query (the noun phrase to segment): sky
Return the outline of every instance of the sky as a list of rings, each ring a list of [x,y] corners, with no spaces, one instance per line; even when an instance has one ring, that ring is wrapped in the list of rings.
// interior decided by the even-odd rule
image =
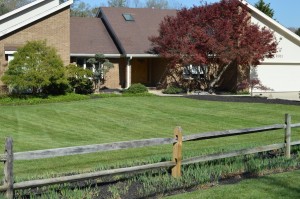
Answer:
[[[290,27],[299,28],[300,28],[300,14],[299,10],[300,6],[300,0],[263,0],[267,3],[270,3],[271,8],[274,10],[274,17],[279,23],[288,28]],[[169,4],[174,7],[190,7],[194,5],[201,5],[199,0],[169,0]],[[79,0],[86,3],[87,3],[93,7],[96,6],[107,6],[107,0]],[[257,2],[259,1],[257,0],[247,0],[247,2],[253,5]],[[220,0],[203,0],[208,3],[212,3],[217,2]],[[135,7],[133,5],[134,0],[127,0],[130,4],[131,7]],[[146,0],[138,0],[142,3],[146,2],[144,1]]]

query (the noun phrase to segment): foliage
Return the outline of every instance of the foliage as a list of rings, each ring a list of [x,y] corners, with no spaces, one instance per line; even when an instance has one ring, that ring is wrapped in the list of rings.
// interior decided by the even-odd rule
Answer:
[[[55,96],[46,96],[40,95],[42,96],[22,95],[14,95],[2,96],[0,99],[0,105],[6,105],[4,106],[11,105],[9,106],[27,105],[31,105],[42,104],[53,103],[64,102],[77,101],[90,99],[90,97],[88,96],[75,94],[73,93],[69,93],[65,95]]]
[[[182,194],[174,196],[170,196],[165,199],[179,199],[183,198],[187,199],[202,198],[216,198],[220,199],[243,198],[247,199],[254,198],[265,198],[282,199],[299,198],[299,193],[297,187],[299,187],[299,182],[298,178],[300,174],[300,170],[296,171],[292,171],[278,174],[274,174],[258,178],[251,179],[247,179],[240,182],[222,186],[217,186],[207,189],[203,189],[192,192]]]
[[[295,31],[295,35],[296,33],[299,37],[300,35],[300,28],[299,28]]]
[[[164,9],[168,8],[168,0],[147,0],[146,3],[146,7],[149,8],[153,8]]]
[[[9,8],[8,9],[4,3],[4,0],[0,0],[0,16],[9,12],[10,11]]]
[[[0,0],[0,15],[1,15],[5,14],[9,12],[25,5],[34,1],[35,0]]]
[[[270,3],[265,3],[264,0],[259,0],[254,6],[265,14],[271,18],[273,18],[274,14],[274,10],[270,7]]]
[[[163,93],[166,94],[177,94],[183,92],[183,89],[173,86],[168,87],[167,89],[163,90]]]
[[[234,69],[247,70],[250,64],[256,66],[265,58],[269,58],[273,57],[277,50],[277,44],[274,34],[270,30],[265,27],[261,28],[254,24],[249,24],[250,17],[248,13],[248,8],[240,3],[238,0],[223,0],[218,3],[210,4],[206,4],[203,6],[195,6],[189,9],[184,8],[178,12],[176,16],[172,17],[166,17],[160,25],[159,32],[159,36],[154,36],[149,38],[153,46],[152,51],[169,60],[169,66],[170,70],[176,69],[179,75],[183,67],[191,65],[200,67],[204,74],[201,78],[194,78],[195,81],[207,90],[214,89],[223,76],[224,77],[229,69]]]
[[[93,75],[92,71],[88,70],[86,70],[73,64],[71,64],[66,67],[66,75],[68,79],[70,85],[75,93],[80,94],[91,94],[93,91],[93,84],[91,80],[91,79]]]
[[[127,0],[108,0],[108,3],[109,7],[128,7],[128,5]]]
[[[88,3],[82,2],[77,0],[76,2],[75,0],[71,7],[71,11],[70,14],[71,16],[84,17],[95,17],[96,13],[97,13],[98,9],[97,7],[91,7]]]
[[[45,41],[32,41],[28,42],[14,54],[14,58],[9,64],[8,70],[5,73],[2,78],[2,81],[11,88],[13,89],[13,92],[19,93],[28,92],[34,94],[42,93],[47,94],[64,94],[68,86],[68,82],[65,76],[63,64],[62,60],[59,56],[54,48],[47,46]]]
[[[144,93],[148,92],[148,91],[147,87],[140,83],[135,83],[137,84],[132,84],[126,91],[125,89],[125,93],[129,93],[133,94]]]
[[[94,88],[97,92],[100,87],[102,82],[103,84],[106,80],[106,76],[107,72],[114,67],[113,63],[109,62],[109,60],[105,58],[106,57],[102,54],[95,54],[95,57],[93,58],[88,59],[88,61],[87,62],[95,66],[95,71],[93,72],[93,76],[92,78],[94,82]]]

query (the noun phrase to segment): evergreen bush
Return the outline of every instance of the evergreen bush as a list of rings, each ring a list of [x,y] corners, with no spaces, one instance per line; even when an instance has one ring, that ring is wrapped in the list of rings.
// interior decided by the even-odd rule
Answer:
[[[138,84],[132,84],[126,91],[125,89],[125,93],[129,93],[133,94],[144,93],[148,92],[148,91],[147,87],[140,83],[136,83]]]

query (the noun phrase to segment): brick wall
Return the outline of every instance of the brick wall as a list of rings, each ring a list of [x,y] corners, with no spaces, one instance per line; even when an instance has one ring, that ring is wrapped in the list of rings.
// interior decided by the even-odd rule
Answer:
[[[123,58],[119,58],[121,59],[109,59],[110,62],[114,64],[114,68],[110,69],[108,73],[106,75],[106,81],[104,85],[101,86],[105,87],[104,86],[108,88],[121,88],[125,86],[125,76],[126,60]]]
[[[7,67],[7,61],[5,60],[4,47],[7,46],[20,46],[24,45],[27,41],[38,40],[46,40],[48,46],[52,46],[56,48],[64,63],[66,65],[70,63],[70,8],[66,8],[33,23],[0,38],[0,79]],[[0,81],[0,86],[4,84]]]

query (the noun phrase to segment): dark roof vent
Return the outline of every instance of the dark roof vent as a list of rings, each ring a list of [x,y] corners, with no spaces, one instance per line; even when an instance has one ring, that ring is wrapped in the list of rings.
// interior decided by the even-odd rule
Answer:
[[[128,13],[124,13],[122,14],[125,20],[128,21],[134,21],[134,16],[133,18],[132,14]]]

